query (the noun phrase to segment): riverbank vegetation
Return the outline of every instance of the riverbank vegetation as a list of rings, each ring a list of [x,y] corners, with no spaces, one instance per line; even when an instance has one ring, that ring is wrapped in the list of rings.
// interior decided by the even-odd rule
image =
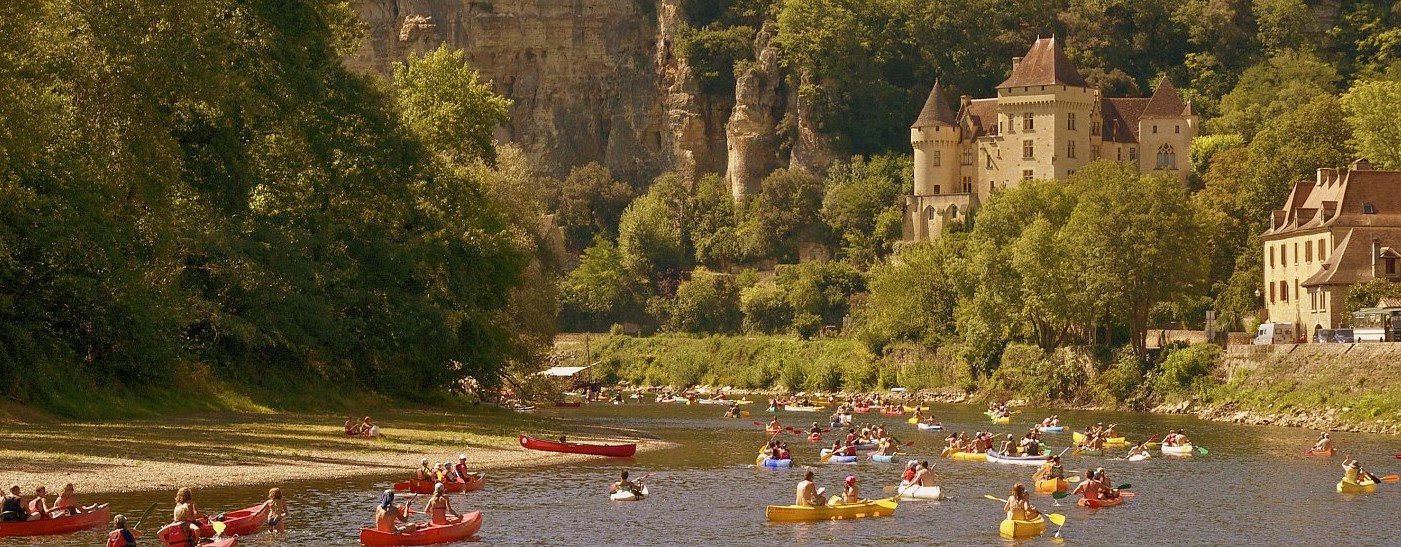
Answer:
[[[505,116],[508,102],[492,93],[457,53],[439,49],[408,60],[389,82],[347,71],[339,58],[357,48],[362,27],[350,2],[193,1],[172,3],[12,2],[0,6],[0,34],[7,42],[0,66],[0,247],[0,389],[9,399],[71,416],[118,415],[127,402],[140,409],[254,408],[296,392],[422,397],[461,387],[465,377],[490,387],[517,363],[534,363],[553,333],[556,259],[549,246],[535,184],[519,152],[495,149],[491,131]],[[147,397],[164,403],[145,404],[127,399]]]

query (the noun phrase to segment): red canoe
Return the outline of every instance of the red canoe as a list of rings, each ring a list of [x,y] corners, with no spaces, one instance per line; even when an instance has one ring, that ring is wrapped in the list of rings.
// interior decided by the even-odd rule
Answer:
[[[449,519],[449,523],[444,525],[434,525],[419,522],[417,530],[396,534],[383,532],[363,527],[360,532],[360,543],[369,546],[415,546],[430,545],[466,539],[477,533],[482,526],[482,515],[480,511],[473,511],[463,515],[461,519]]]
[[[396,491],[420,494],[431,494],[436,483],[432,481],[423,481],[412,479],[410,481],[395,482],[392,488]],[[484,474],[478,474],[475,479],[465,482],[451,482],[445,483],[445,490],[450,493],[472,492],[482,490],[484,486]]]
[[[260,510],[264,504],[260,504],[239,510],[224,513],[222,522],[226,525],[222,535],[229,536],[237,535],[242,536],[250,535],[263,529],[266,525],[269,513]],[[200,537],[213,537],[215,533],[208,518],[201,518],[196,521],[200,527]]]
[[[180,524],[171,523],[161,528],[156,535],[162,545],[184,545],[188,540],[179,531]],[[208,543],[203,543],[198,547],[235,547],[238,543],[238,536],[221,536],[221,539]]]
[[[110,510],[106,504],[102,504],[90,512],[78,515],[60,517],[34,521],[8,522],[0,522],[0,537],[32,536],[66,534],[89,529],[103,527],[110,523]]]
[[[529,449],[545,451],[617,457],[632,457],[636,451],[636,444],[614,445],[596,445],[549,441],[537,439],[524,435],[519,435],[519,441],[522,447]]]

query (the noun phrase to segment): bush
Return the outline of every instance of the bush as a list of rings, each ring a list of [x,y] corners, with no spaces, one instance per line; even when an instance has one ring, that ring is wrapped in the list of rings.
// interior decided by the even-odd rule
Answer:
[[[793,312],[785,291],[778,287],[757,285],[742,289],[740,296],[740,309],[743,314],[743,327],[746,332],[766,334],[775,334],[785,332],[793,321]]]
[[[1139,401],[1144,380],[1144,373],[1141,366],[1139,357],[1131,351],[1122,351],[1112,364],[1097,379],[1095,388],[1101,401],[1112,404],[1123,404],[1134,405]]]
[[[1179,396],[1191,396],[1206,388],[1212,380],[1211,374],[1222,350],[1214,344],[1199,343],[1183,348],[1170,350],[1163,359],[1159,373],[1153,384],[1155,394],[1160,397]]]
[[[803,313],[795,314],[793,320],[793,327],[801,338],[805,340],[810,340],[816,337],[821,330],[822,326],[822,322],[821,317],[811,313]]]

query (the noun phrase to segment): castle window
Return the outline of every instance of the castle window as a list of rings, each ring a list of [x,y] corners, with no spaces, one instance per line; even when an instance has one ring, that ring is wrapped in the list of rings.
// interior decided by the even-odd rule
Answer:
[[[1153,126],[1152,124],[1152,133],[1157,134],[1158,132],[1158,127],[1155,123]]]
[[[1312,246],[1305,243],[1304,248],[1305,256],[1304,261],[1307,263],[1311,263],[1313,260],[1313,253]]]
[[[941,150],[934,150],[932,160],[932,165],[936,167],[941,166],[942,158]]]
[[[1067,113],[1067,130],[1076,130],[1076,113]]]
[[[986,169],[993,169],[993,157],[991,152],[986,152]]]
[[[1270,292],[1269,297],[1272,304],[1276,302],[1276,286],[1272,283],[1268,283]]]
[[[1176,157],[1174,147],[1164,144],[1158,148],[1157,155],[1157,163],[1156,168],[1161,169],[1176,169]]]
[[[1138,156],[1136,147],[1129,147],[1129,161],[1138,161]]]
[[[1091,123],[1091,136],[1100,136],[1100,122],[1095,121]]]
[[[1317,250],[1318,258],[1320,262],[1326,261],[1326,253],[1325,240],[1320,238],[1317,242]]]
[[[1067,142],[1067,157],[1072,159],[1076,158],[1076,142],[1072,140]]]
[[[972,150],[965,150],[962,152],[962,156],[961,165],[972,165],[974,162],[974,154]]]
[[[1101,153],[1101,149],[1099,145],[1091,145],[1091,160],[1096,160],[1100,158]]]
[[[965,193],[972,193],[972,176],[963,176],[962,179],[962,191]]]
[[[1034,174],[1033,170],[1023,170],[1022,175],[1022,180],[1030,180],[1034,178]]]
[[[941,193],[941,186],[939,185],[934,185],[933,187],[933,191],[936,195]]]
[[[1123,148],[1116,148],[1116,161],[1123,161]]]
[[[1275,265],[1275,252],[1273,247],[1269,247],[1269,265],[1272,269]]]
[[[1180,125],[1176,125],[1175,123],[1174,127],[1174,131],[1176,134],[1180,134],[1180,129],[1181,129]]]
[[[935,220],[937,215],[936,214],[936,209],[932,207],[927,209],[927,216],[928,220]]]
[[[1285,302],[1289,302],[1289,285],[1287,281],[1280,281],[1279,283],[1280,287],[1281,301]]]
[[[1387,275],[1392,276],[1397,274],[1397,258],[1385,258],[1385,270]]]
[[[1034,140],[1023,140],[1023,159],[1034,159]]]
[[[1369,202],[1365,202],[1363,206],[1363,213],[1369,215],[1376,214],[1376,210],[1373,203]]]
[[[1023,114],[1023,131],[1034,131],[1034,118],[1033,114],[1028,112]]]

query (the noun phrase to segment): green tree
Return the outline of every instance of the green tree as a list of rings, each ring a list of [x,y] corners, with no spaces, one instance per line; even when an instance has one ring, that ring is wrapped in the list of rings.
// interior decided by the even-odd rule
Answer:
[[[1375,278],[1364,282],[1355,284],[1349,288],[1345,301],[1346,313],[1350,314],[1364,308],[1376,307],[1382,298],[1401,298],[1401,283],[1397,283],[1381,278]]]
[[[646,280],[639,278],[623,266],[623,258],[616,246],[606,239],[599,238],[594,245],[585,250],[577,267],[568,274],[562,282],[563,304],[561,313],[565,326],[597,330],[606,327],[614,322],[628,320],[641,310],[640,287]]]
[[[1385,169],[1401,169],[1401,82],[1395,81],[1376,80],[1356,82],[1341,98],[1341,104],[1346,114],[1346,119],[1353,131],[1351,145],[1361,157],[1368,158],[1375,166]]]
[[[869,298],[855,313],[861,340],[877,354],[892,342],[909,341],[935,348],[952,339],[955,332],[954,311],[960,294],[958,281],[955,277],[956,263],[962,259],[963,243],[959,237],[949,236],[924,244],[905,246],[889,260],[878,265],[869,272]]]
[[[688,25],[680,27],[676,36],[676,48],[679,55],[686,60],[693,73],[702,92],[711,95],[729,94],[732,99],[736,78],[736,63],[753,62],[755,29],[747,26],[724,27],[717,24],[696,28]]]
[[[479,158],[494,165],[496,154],[493,132],[496,125],[507,121],[511,101],[492,92],[490,82],[480,82],[478,73],[467,64],[464,50],[454,50],[443,44],[437,49],[419,56],[411,54],[406,63],[395,63],[393,75],[398,92],[397,104],[404,123],[432,148],[448,155],[455,161],[464,162]]]
[[[859,265],[869,265],[890,253],[894,245],[902,236],[903,213],[902,196],[912,190],[912,164],[909,155],[884,155],[867,160],[859,156],[853,157],[849,163],[838,163],[827,173],[821,216],[834,235],[841,240],[843,258]]]
[[[1310,28],[1315,22],[1314,12],[1301,0],[1254,0],[1253,10],[1258,26],[1258,40],[1268,54],[1289,50],[1307,50],[1312,49],[1308,36]]]
[[[743,226],[740,230],[750,238],[748,246],[752,255],[773,258],[781,262],[797,261],[800,248],[805,244],[827,244],[828,232],[820,217],[823,196],[821,179],[802,171],[778,170],[761,181],[761,191],[745,202],[742,209]]]
[[[634,197],[634,192],[630,186],[614,179],[607,168],[595,161],[586,165],[572,168],[569,174],[560,185],[553,207],[565,232],[566,244],[569,249],[581,249],[592,241],[597,234],[609,238],[616,237],[619,220],[624,210]]]
[[[743,315],[743,324],[745,332],[764,334],[775,334],[787,331],[793,321],[793,309],[784,290],[775,286],[755,285],[742,289],[740,296],[740,308]]]
[[[1246,142],[1240,135],[1227,134],[1225,135],[1207,135],[1199,136],[1193,139],[1190,146],[1190,158],[1194,175],[1202,176],[1210,169],[1212,160],[1219,154],[1228,150],[1245,147]]]
[[[745,259],[744,243],[736,232],[737,214],[734,201],[724,180],[713,174],[706,174],[697,182],[690,202],[687,228],[690,240],[695,248],[695,259],[697,263],[724,270]]]
[[[1221,115],[1207,122],[1207,129],[1213,134],[1239,134],[1249,141],[1265,123],[1295,110],[1321,94],[1330,94],[1335,91],[1339,75],[1333,66],[1313,55],[1293,52],[1283,52],[1251,67],[1242,74],[1237,85],[1221,99]]]
[[[698,269],[692,272],[692,278],[679,284],[674,298],[669,299],[666,305],[667,317],[663,327],[668,330],[680,332],[732,334],[739,331],[742,319],[739,288],[729,276]]]
[[[684,228],[686,224],[685,209],[689,197],[685,188],[675,175],[665,175],[657,180],[646,194],[635,199],[625,210],[619,222],[618,248],[624,266],[636,275],[657,282],[674,290],[674,283],[681,271],[689,267],[690,259]],[[671,290],[663,289],[663,296],[669,295]]]

